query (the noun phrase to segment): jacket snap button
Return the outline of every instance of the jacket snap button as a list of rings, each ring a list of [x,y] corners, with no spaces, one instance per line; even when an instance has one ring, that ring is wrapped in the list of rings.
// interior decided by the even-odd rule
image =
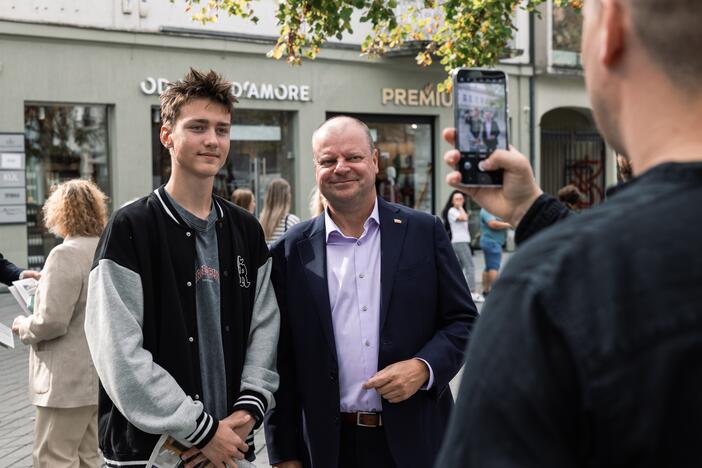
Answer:
[[[186,283],[188,287],[191,287],[192,285],[193,284],[189,281]]]
[[[230,331],[230,328],[227,324],[225,327],[225,331],[228,332]]]
[[[192,343],[194,342],[194,338],[193,337],[189,337],[188,340],[191,344]]]
[[[200,397],[199,394],[195,394],[194,398],[195,400],[199,400]]]
[[[186,232],[186,236],[189,237],[191,237],[191,232]]]

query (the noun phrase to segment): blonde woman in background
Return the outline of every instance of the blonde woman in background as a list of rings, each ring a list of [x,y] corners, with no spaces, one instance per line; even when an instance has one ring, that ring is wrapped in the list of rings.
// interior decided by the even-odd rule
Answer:
[[[92,183],[86,180],[72,180],[57,186],[43,207],[45,226],[54,234],[65,240],[52,250],[47,258],[36,292],[33,315],[15,317],[12,328],[24,344],[30,345],[29,382],[29,398],[36,408],[33,455],[33,466],[38,467],[97,467],[102,465],[98,450],[97,425],[98,379],[92,363],[85,336],[84,325],[88,278],[99,237],[107,220],[106,196]]]
[[[267,243],[270,245],[282,236],[292,226],[300,222],[300,219],[296,215],[289,213],[291,205],[291,189],[289,183],[280,177],[271,181],[266,190],[264,201],[264,205],[259,220],[263,228]]]
[[[255,214],[256,201],[252,191],[247,188],[238,188],[232,193],[231,200],[234,204],[243,208],[250,212],[251,214]]]

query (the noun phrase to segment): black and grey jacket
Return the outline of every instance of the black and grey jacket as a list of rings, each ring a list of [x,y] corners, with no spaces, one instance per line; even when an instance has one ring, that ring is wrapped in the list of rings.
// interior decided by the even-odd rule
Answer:
[[[100,241],[90,277],[86,314],[86,335],[92,357],[100,379],[99,410],[99,442],[108,466],[145,464],[160,435],[166,433],[185,443],[202,449],[215,434],[219,422],[203,410],[200,365],[198,347],[210,345],[198,342],[194,269],[196,250],[195,235],[177,213],[162,188],[120,209],[111,218]],[[260,225],[249,213],[218,197],[213,198],[218,217],[216,224],[220,267],[221,324],[227,386],[227,405],[231,410],[246,409],[256,418],[258,427],[266,412],[274,405],[273,394],[278,384],[275,362],[279,327],[279,314],[275,295],[270,282],[271,260]],[[250,447],[246,459],[254,459],[254,450]],[[252,447],[252,435],[247,442]]]

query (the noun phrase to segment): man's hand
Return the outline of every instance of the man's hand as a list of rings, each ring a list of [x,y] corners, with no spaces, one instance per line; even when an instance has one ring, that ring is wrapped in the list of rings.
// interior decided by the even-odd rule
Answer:
[[[412,359],[398,362],[390,365],[378,372],[363,385],[363,389],[368,389],[375,388],[380,395],[391,403],[398,403],[409,398],[417,392],[421,386],[425,384],[429,378],[429,370],[426,364],[418,359],[414,358]]]
[[[242,411],[238,411],[219,422],[218,428],[214,436],[202,450],[192,447],[181,456],[182,459],[187,461],[185,468],[194,468],[204,461],[208,461],[216,467],[223,467],[227,465],[233,468],[236,460],[244,459],[244,453],[248,450],[248,446],[245,442],[246,436],[242,438],[238,435],[237,431],[250,424],[252,419],[248,412]]]
[[[251,416],[249,412],[245,410],[234,411],[230,417],[240,421],[246,421],[246,417],[248,416],[248,422],[243,422],[238,426],[233,428],[234,432],[238,435],[241,440],[245,442],[252,430],[256,423],[255,419]]]
[[[291,460],[287,461],[272,465],[272,468],[302,468],[302,464],[300,461],[296,460]]]
[[[492,214],[496,215],[515,227],[534,202],[543,192],[535,181],[529,160],[510,145],[509,151],[499,149],[493,152],[486,160],[481,163],[484,170],[504,169],[503,187],[469,187],[462,185],[460,172],[456,171],[449,173],[446,178],[448,184],[471,196],[478,204]],[[454,149],[444,153],[444,160],[453,170],[460,159],[460,152]],[[443,131],[443,139],[454,146],[456,134],[455,128],[448,128]]]
[[[21,325],[26,318],[25,316],[17,316],[13,321],[12,328],[11,326],[12,331],[14,334],[19,335]]]
[[[40,279],[41,275],[42,274],[38,271],[30,270],[23,270],[20,276],[22,279],[31,278],[38,280]]]

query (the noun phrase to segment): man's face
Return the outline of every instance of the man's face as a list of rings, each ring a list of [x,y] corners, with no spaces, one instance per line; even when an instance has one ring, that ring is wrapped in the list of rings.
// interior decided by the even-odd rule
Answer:
[[[603,6],[600,0],[586,0],[583,9],[583,29],[581,49],[586,85],[593,109],[593,113],[598,129],[608,143],[619,151],[623,151],[622,147],[619,117],[620,101],[619,78],[613,71],[613,64],[606,64],[602,58],[604,44],[603,39],[607,26],[603,20]]]
[[[493,117],[493,115],[491,111],[485,111],[484,114],[484,119],[487,121],[491,121]]]
[[[318,131],[313,142],[313,149],[315,157],[316,179],[320,191],[332,207],[351,206],[357,206],[362,209],[362,202],[375,195],[375,179],[378,172],[377,150],[371,151],[367,137],[363,129],[352,121],[340,119],[330,122]]]
[[[214,177],[225,163],[230,148],[230,136],[231,116],[225,107],[220,104],[204,98],[198,98],[182,106],[175,123],[170,126],[163,126],[161,130],[161,141],[169,150],[171,154],[173,173],[182,172],[191,176],[202,178]]]

